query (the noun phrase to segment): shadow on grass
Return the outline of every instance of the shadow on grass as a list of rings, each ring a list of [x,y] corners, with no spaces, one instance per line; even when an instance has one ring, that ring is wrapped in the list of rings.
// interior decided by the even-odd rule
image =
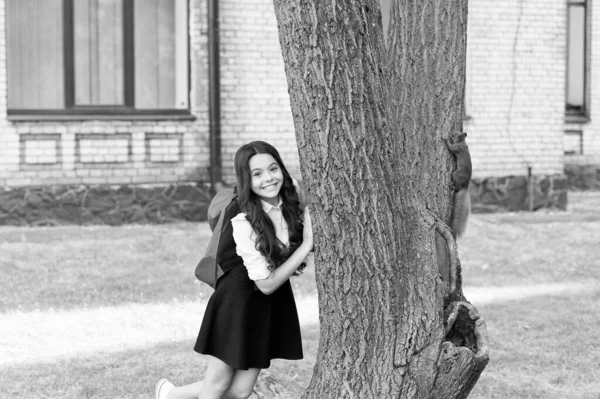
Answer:
[[[205,370],[206,357],[193,352],[193,342],[166,343],[138,350],[129,350],[120,352],[100,353],[92,356],[7,367],[2,368],[0,374],[0,398],[28,399],[32,398],[93,399],[114,398],[132,399],[152,398],[155,384],[161,377],[167,377],[177,385],[187,384],[202,378]],[[268,371],[293,392],[300,394],[310,381],[319,339],[318,326],[303,328],[304,353],[305,358],[299,361],[274,360]]]

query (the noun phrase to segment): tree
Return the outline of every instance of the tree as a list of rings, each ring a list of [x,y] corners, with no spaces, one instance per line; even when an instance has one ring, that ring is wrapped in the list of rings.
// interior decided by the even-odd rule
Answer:
[[[315,227],[316,273],[319,298],[321,337],[313,378],[303,398],[465,398],[489,360],[485,322],[463,296],[456,244],[448,227],[453,197],[450,182],[453,160],[441,139],[462,129],[466,42],[467,0],[392,0],[388,36],[384,38],[379,0],[274,0],[303,176]],[[443,282],[437,261],[451,268],[450,278]]]

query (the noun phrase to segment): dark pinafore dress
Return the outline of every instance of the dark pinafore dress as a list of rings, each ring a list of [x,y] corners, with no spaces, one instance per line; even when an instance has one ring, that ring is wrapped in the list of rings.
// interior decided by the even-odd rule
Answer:
[[[224,225],[217,255],[217,261],[225,273],[218,281],[215,290],[208,302],[194,350],[199,353],[216,357],[235,369],[269,368],[271,359],[279,358],[293,360],[302,359],[303,355],[301,341],[301,336],[297,311],[290,282],[286,281],[280,288],[270,295],[266,295],[256,288],[253,281],[249,279],[248,274],[241,257],[237,256],[235,243],[233,239],[231,219],[240,213],[239,203],[236,199],[226,210]]]

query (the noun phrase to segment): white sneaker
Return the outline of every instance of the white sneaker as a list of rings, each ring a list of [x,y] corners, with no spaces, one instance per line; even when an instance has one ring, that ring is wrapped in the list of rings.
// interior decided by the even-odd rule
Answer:
[[[165,378],[161,378],[157,383],[155,389],[155,399],[166,399],[171,390],[175,387],[174,385]]]

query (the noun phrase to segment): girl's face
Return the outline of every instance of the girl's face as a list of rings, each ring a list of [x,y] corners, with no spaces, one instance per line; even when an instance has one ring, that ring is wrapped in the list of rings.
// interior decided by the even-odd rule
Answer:
[[[249,167],[251,174],[251,191],[265,201],[272,205],[276,206],[278,202],[279,192],[283,184],[284,179],[281,168],[271,154],[255,154],[249,160]]]

